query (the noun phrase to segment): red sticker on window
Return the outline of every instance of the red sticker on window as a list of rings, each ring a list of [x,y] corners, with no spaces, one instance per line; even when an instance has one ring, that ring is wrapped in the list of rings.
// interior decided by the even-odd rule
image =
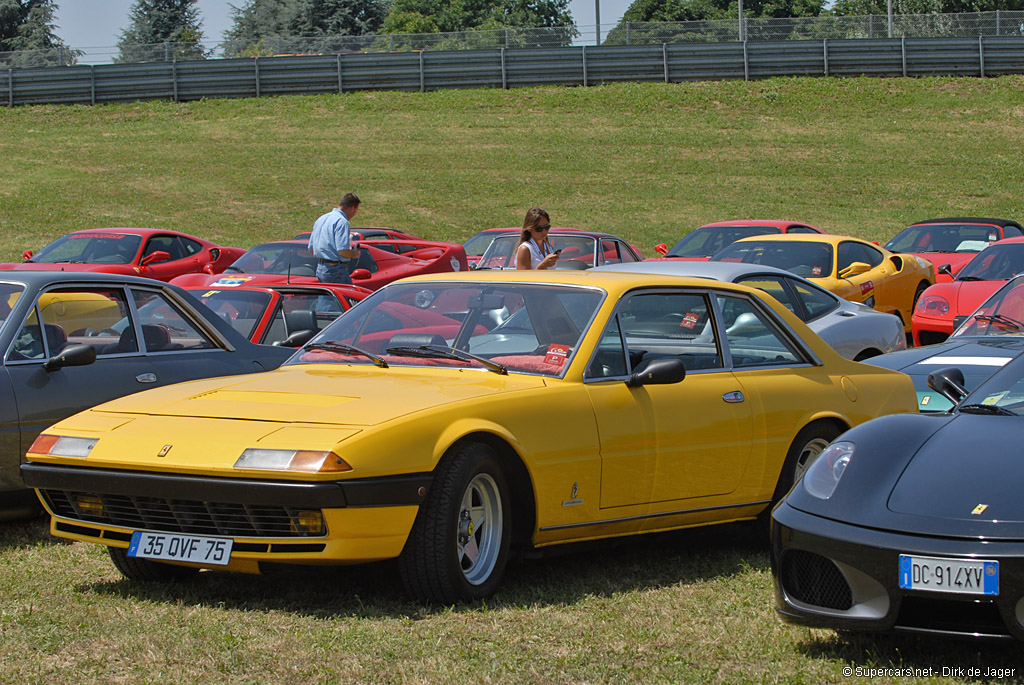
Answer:
[[[561,366],[566,360],[571,348],[568,346],[557,344],[550,344],[544,359],[544,363]]]
[[[817,276],[821,274],[822,268],[818,266],[812,267],[811,271],[812,275]]]
[[[689,329],[693,329],[699,321],[699,316],[693,313],[686,313],[680,323],[680,327],[684,327]]]

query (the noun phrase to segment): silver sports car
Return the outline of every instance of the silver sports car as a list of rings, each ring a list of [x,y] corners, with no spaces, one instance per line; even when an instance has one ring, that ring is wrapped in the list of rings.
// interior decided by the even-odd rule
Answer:
[[[757,264],[668,260],[653,260],[642,262],[606,265],[596,269],[601,270],[673,275],[704,278],[747,285],[764,291],[772,295],[809,326],[816,333],[842,355],[857,362],[877,355],[907,348],[903,322],[895,315],[879,312],[867,306],[845,300],[803,278],[781,269]]]

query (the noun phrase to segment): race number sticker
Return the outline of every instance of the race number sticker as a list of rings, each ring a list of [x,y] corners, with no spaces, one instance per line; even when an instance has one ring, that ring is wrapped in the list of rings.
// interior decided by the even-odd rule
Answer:
[[[680,323],[680,326],[689,329],[694,329],[699,320],[699,315],[692,313],[686,313]]]
[[[225,277],[227,278],[222,278],[216,281],[211,285],[214,287],[226,287],[244,285],[249,281],[252,280],[252,277]]]
[[[544,359],[544,363],[559,366],[564,364],[570,351],[570,347],[558,344],[550,344]]]
[[[873,281],[867,281],[861,284],[861,292],[862,296],[866,295],[874,290],[874,286]]]

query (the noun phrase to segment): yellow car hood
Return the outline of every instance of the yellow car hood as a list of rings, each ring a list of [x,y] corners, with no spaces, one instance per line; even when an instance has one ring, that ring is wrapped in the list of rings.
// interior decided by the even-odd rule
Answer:
[[[371,426],[417,411],[503,392],[544,387],[544,378],[515,374],[504,376],[486,370],[395,367],[385,369],[345,366],[309,365],[282,368],[268,373],[172,385],[109,402],[96,409],[116,413],[268,421],[283,423],[314,423]]]

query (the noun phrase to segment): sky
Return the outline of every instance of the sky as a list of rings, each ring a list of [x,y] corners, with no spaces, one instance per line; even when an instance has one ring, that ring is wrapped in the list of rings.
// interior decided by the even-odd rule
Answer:
[[[85,64],[110,62],[117,53],[116,45],[122,30],[128,24],[128,13],[134,0],[57,0],[56,34],[72,48],[84,50],[86,55],[78,61]],[[593,44],[596,37],[595,3],[600,3],[601,32],[602,38],[617,23],[630,4],[632,0],[570,0],[569,8],[581,33],[580,44]],[[223,33],[232,26],[232,5],[243,6],[246,0],[197,0],[203,29],[208,44],[221,42]]]

